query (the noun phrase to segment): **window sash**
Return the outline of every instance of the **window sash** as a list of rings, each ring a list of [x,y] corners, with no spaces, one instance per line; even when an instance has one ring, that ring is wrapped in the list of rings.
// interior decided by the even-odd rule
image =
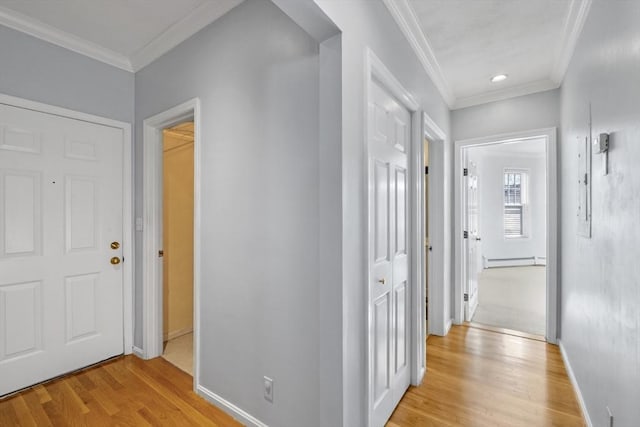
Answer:
[[[504,176],[504,183],[503,187],[504,199],[503,214],[504,218],[503,222],[504,236],[508,238],[524,236],[524,205],[525,177],[523,172],[505,171]]]
[[[523,205],[505,205],[504,210],[504,233],[505,237],[520,237],[524,235],[523,230]]]

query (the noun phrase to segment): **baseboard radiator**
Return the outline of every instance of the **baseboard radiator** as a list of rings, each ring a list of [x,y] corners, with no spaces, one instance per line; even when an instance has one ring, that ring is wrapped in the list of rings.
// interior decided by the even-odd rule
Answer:
[[[532,257],[510,258],[491,258],[483,257],[483,265],[484,269],[493,268],[503,267],[526,266],[546,266],[546,257],[530,256]]]

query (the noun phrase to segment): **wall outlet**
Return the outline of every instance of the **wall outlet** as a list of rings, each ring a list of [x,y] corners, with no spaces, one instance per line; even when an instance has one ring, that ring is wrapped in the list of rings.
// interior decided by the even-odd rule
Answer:
[[[264,376],[264,398],[268,401],[272,403],[273,403],[273,379],[270,378],[266,376]]]
[[[607,406],[606,408],[608,416],[608,427],[614,427],[614,418],[612,413],[609,407]]]

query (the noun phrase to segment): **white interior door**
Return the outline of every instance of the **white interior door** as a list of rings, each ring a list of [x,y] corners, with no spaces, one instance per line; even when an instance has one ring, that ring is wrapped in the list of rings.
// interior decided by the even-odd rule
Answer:
[[[465,321],[471,321],[478,304],[478,279],[482,268],[481,255],[481,242],[479,222],[479,182],[477,168],[477,164],[471,160],[467,165],[468,174],[467,179],[466,194],[466,230],[468,231],[467,282],[466,290],[468,302],[465,305]]]
[[[372,91],[368,108],[369,120],[369,235],[370,239],[369,262],[370,357],[371,375],[369,388],[372,426],[383,426],[409,385],[410,381],[409,353],[410,335],[409,315],[410,311],[410,298],[408,262],[408,186],[407,155],[410,139],[410,113],[374,79],[371,86]]]
[[[122,264],[111,264],[121,261],[123,228],[123,132],[119,129],[0,104],[0,395],[4,394],[123,353],[123,283]]]

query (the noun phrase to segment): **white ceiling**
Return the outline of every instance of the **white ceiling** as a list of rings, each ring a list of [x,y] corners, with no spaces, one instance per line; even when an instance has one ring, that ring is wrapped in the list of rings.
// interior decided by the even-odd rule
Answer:
[[[129,71],[136,71],[177,45],[243,1],[241,0],[57,0],[0,0],[0,23]]]
[[[560,85],[592,0],[382,0],[400,27],[447,104],[454,109],[554,88]],[[4,25],[129,71],[137,71],[162,55],[243,1],[235,0],[0,0],[0,25]],[[490,76],[505,72],[510,78],[497,85],[489,82]]]
[[[591,0],[383,0],[419,57],[428,73],[451,108],[459,108],[555,88],[560,85],[588,11]],[[500,83],[491,83],[490,78],[498,74],[507,74],[508,78]]]

